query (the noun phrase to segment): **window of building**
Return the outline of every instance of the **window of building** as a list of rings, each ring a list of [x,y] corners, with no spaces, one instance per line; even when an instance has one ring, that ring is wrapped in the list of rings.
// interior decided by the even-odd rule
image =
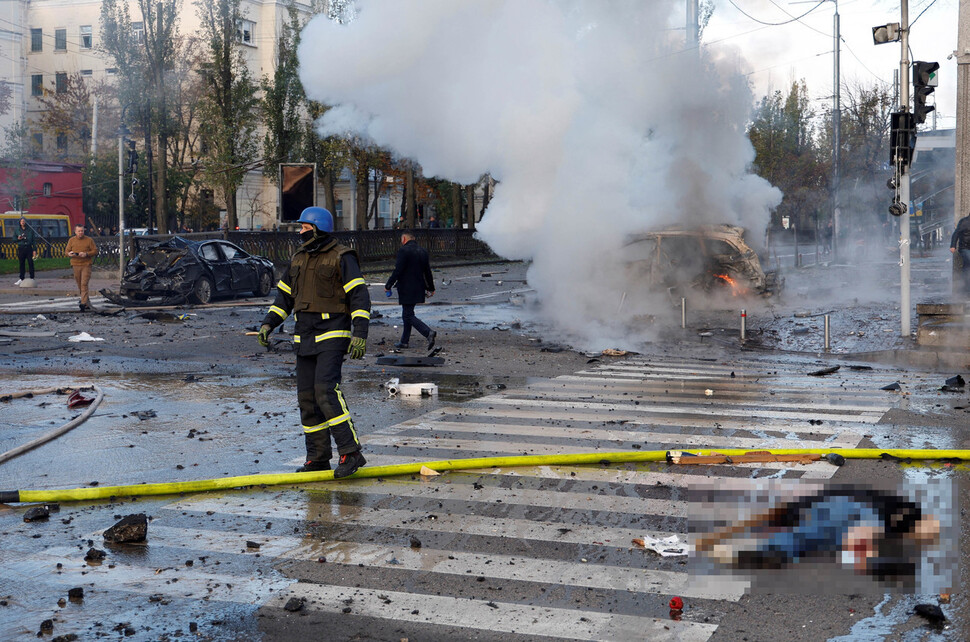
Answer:
[[[47,197],[51,197],[52,193],[52,183],[46,181],[43,185],[43,196]]]
[[[81,76],[85,77],[89,77],[93,76],[93,70],[89,69],[82,69],[80,72]]]
[[[385,227],[390,227],[391,209],[390,197],[387,195],[381,195],[378,200],[378,217],[385,222]]]
[[[31,140],[35,150],[39,151],[43,151],[43,134],[39,132],[32,134]]]
[[[55,73],[55,90],[56,94],[61,94],[66,93],[67,89],[67,73],[63,72]]]
[[[58,133],[56,137],[56,146],[59,151],[66,152],[68,145],[68,139],[66,133]]]
[[[59,51],[62,52],[67,50],[67,29],[55,29],[55,45],[54,47],[55,51]]]
[[[144,23],[139,21],[139,22],[131,22],[132,34],[137,41],[141,41],[144,35]]]
[[[31,52],[39,52],[43,51],[43,32],[42,28],[31,28]]]
[[[336,218],[342,220],[343,214],[343,205],[342,200],[335,200],[335,210],[334,214]]]
[[[91,49],[93,44],[93,31],[91,25],[82,25],[80,28],[80,47],[83,49]]]
[[[106,70],[106,74],[111,75],[113,75],[117,73],[117,68],[107,68]]]
[[[254,33],[255,29],[255,22],[248,20],[240,20],[237,29],[237,38],[240,43],[248,45],[255,46],[255,37]]]
[[[31,96],[43,96],[43,74],[35,74],[31,76]]]

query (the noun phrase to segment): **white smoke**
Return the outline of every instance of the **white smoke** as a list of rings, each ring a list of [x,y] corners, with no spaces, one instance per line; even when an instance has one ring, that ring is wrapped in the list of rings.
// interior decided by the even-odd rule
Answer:
[[[627,282],[618,251],[630,234],[672,223],[736,223],[762,235],[770,209],[780,201],[780,192],[747,171],[754,154],[744,131],[753,100],[740,71],[737,51],[707,47],[693,52],[684,50],[682,0],[461,0],[358,0],[356,20],[342,25],[320,16],[306,26],[299,51],[302,81],[310,98],[335,106],[317,123],[321,135],[355,132],[420,163],[426,174],[468,184],[487,172],[500,183],[478,228],[481,237],[501,256],[532,261],[528,281],[538,290],[546,313],[588,348],[622,343],[627,330],[615,314],[625,292],[643,285]]]

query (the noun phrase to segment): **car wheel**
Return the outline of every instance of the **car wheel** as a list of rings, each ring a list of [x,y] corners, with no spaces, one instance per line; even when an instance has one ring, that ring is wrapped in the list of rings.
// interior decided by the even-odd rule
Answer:
[[[254,292],[255,297],[264,297],[268,295],[271,290],[273,285],[272,280],[272,274],[268,271],[263,271],[260,275],[257,288]]]
[[[211,302],[213,294],[213,282],[207,277],[202,275],[196,283],[191,294],[191,299],[198,304],[207,304]]]

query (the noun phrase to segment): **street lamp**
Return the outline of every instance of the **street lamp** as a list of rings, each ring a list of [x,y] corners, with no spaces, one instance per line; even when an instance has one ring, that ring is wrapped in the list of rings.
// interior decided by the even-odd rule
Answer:
[[[125,239],[124,216],[124,175],[125,171],[124,164],[124,142],[125,138],[129,133],[125,125],[125,115],[129,105],[124,105],[122,108],[118,131],[118,188],[119,222],[118,228],[119,238],[119,287],[123,279],[125,263]]]

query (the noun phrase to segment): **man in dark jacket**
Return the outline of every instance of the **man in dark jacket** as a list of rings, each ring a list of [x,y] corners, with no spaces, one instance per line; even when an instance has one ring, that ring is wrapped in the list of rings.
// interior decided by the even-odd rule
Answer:
[[[19,262],[19,278],[15,285],[20,285],[25,278],[26,271],[25,268],[29,266],[29,275],[30,279],[35,279],[35,272],[33,259],[36,254],[35,245],[35,235],[33,230],[27,223],[26,219],[21,218],[19,222],[19,227],[17,231],[17,255]]]
[[[951,253],[959,254],[962,264],[962,271],[965,291],[970,292],[970,214],[961,219],[958,223],[951,237],[950,249]]]
[[[277,297],[264,318],[258,334],[259,344],[269,347],[269,333],[293,311],[295,320],[296,367],[298,399],[307,452],[305,464],[297,472],[330,470],[331,434],[338,447],[339,461],[334,478],[348,477],[366,463],[350,413],[340,387],[342,362],[345,354],[357,360],[364,356],[370,316],[370,298],[354,250],[338,243],[332,235],[333,219],[329,211],[319,207],[309,207],[301,215],[301,245],[277,286]]]
[[[409,342],[412,326],[428,340],[428,350],[434,349],[436,333],[414,315],[415,304],[425,303],[425,294],[429,297],[434,295],[435,289],[428,253],[425,249],[418,245],[411,233],[406,232],[401,235],[402,246],[397,252],[395,268],[385,285],[385,291],[389,297],[391,288],[397,285],[399,302],[402,306],[403,328],[401,339],[394,347],[407,349]]]

